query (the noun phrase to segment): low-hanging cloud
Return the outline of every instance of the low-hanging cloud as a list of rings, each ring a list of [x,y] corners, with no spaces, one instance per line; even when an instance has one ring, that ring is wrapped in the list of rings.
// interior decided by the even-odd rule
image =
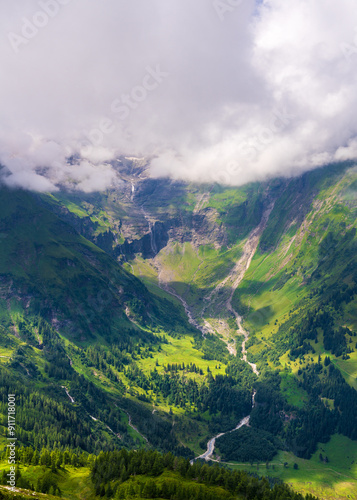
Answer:
[[[86,191],[102,190],[118,184],[119,180],[110,163],[120,154],[151,157],[151,175],[200,182],[216,181],[235,185],[279,175],[290,176],[329,162],[357,158],[356,88],[357,72],[357,5],[354,0],[267,0],[263,1],[245,0],[119,0],[18,0],[4,5],[0,23],[0,56],[2,63],[0,133],[0,151],[1,177],[8,185],[43,191],[52,191],[64,187]]]

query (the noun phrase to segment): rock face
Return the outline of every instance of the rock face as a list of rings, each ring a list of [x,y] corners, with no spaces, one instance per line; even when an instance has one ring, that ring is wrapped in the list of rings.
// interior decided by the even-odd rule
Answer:
[[[196,247],[209,244],[219,248],[230,245],[244,229],[246,237],[259,222],[265,204],[260,200],[251,202],[249,198],[245,201],[227,206],[219,200],[216,208],[208,204],[215,186],[197,186],[167,179],[156,179],[148,178],[146,163],[141,159],[121,158],[115,166],[121,180],[120,185],[97,196],[84,194],[76,197],[73,204],[81,207],[87,216],[71,210],[62,204],[47,203],[48,207],[78,232],[110,255],[120,260],[132,259],[138,253],[144,258],[154,258],[171,240],[180,243],[190,242]]]
[[[113,254],[114,250],[113,249],[116,243],[116,238],[113,232],[109,230],[104,233],[101,233],[97,236],[93,238],[93,239],[97,246],[109,254]]]
[[[78,233],[94,243],[100,248],[110,255],[114,255],[114,248],[115,248],[117,239],[115,234],[109,229],[103,233],[95,234],[98,227],[98,223],[92,221],[90,217],[79,217],[63,207],[60,213],[57,213],[61,219],[75,228]]]
[[[144,258],[153,258],[167,245],[170,239],[177,241],[181,243],[187,242],[191,242],[195,244],[206,244],[214,242],[221,245],[225,242],[225,234],[224,230],[205,214],[200,215],[194,215],[185,221],[176,218],[163,222],[156,221],[152,226],[149,233],[138,239],[131,241],[125,240],[124,244],[118,245],[113,253],[117,256],[121,255],[130,256],[141,253]],[[98,242],[97,245],[104,249]]]
[[[157,221],[149,227],[149,232],[140,238],[131,241],[125,240],[124,244],[118,245],[114,252],[116,256],[124,255],[130,257],[138,253],[142,254],[142,258],[153,258],[167,245],[170,239],[182,243],[191,242],[195,245],[214,243],[216,245],[221,246],[225,244],[226,240],[226,233],[222,225],[217,223],[215,210],[209,209],[205,209],[202,213],[185,215],[185,217],[177,217],[169,219],[165,222]]]
[[[125,256],[132,256],[141,252],[143,258],[153,258],[160,250],[166,246],[169,240],[169,235],[167,229],[166,224],[157,221],[152,226],[149,232],[139,239],[134,240],[130,242],[126,239],[124,243],[116,247],[114,252],[116,256],[124,255]]]

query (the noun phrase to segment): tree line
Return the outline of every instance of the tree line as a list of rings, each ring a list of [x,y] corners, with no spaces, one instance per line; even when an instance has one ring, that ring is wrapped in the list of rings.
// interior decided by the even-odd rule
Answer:
[[[285,484],[280,483],[272,485],[267,478],[260,479],[241,471],[232,471],[217,465],[211,465],[197,461],[191,465],[187,459],[176,457],[170,453],[162,455],[156,451],[128,451],[123,449],[115,452],[100,453],[94,462],[91,472],[91,478],[95,492],[99,496],[118,499],[124,499],[137,497],[152,499],[157,498],[171,500],[230,500],[243,498],[249,500],[317,500],[312,495],[305,496],[294,492]]]

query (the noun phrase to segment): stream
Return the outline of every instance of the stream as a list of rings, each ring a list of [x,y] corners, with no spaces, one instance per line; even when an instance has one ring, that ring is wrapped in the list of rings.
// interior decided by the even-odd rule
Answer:
[[[72,404],[75,402],[73,397],[69,394],[68,390],[65,386],[61,386],[65,391]]]
[[[207,461],[209,460],[216,461],[212,459],[214,451],[216,439],[224,435],[235,431],[246,425],[249,425],[250,415],[248,415],[240,420],[240,421],[235,428],[229,431],[220,433],[214,437],[209,440],[207,444],[207,451],[200,455],[196,457],[190,461],[191,465],[193,464],[195,460],[199,459],[203,459]],[[256,391],[254,390],[252,397],[252,410],[255,405],[255,399]]]
[[[207,299],[211,302],[213,297],[217,292],[221,288],[230,280],[232,281],[232,290],[226,302],[226,308],[234,315],[237,326],[237,333],[245,338],[242,343],[242,360],[249,364],[255,374],[259,377],[259,372],[255,363],[249,362],[247,358],[247,353],[246,344],[249,338],[249,333],[243,327],[242,322],[242,318],[232,305],[232,301],[235,290],[237,289],[250,265],[258,245],[260,237],[266,226],[270,214],[274,206],[272,202],[265,211],[259,224],[250,234],[244,246],[242,255],[228,276],[218,285],[214,291],[210,293]],[[249,426],[250,414],[240,420],[236,427],[230,431],[219,434],[209,440],[207,444],[207,448],[206,452],[192,460],[191,463],[198,459],[213,460],[212,458],[214,451],[216,439],[226,434],[228,434],[248,424]],[[252,409],[254,408],[256,391],[254,390],[252,397]],[[228,345],[228,348],[232,354],[235,347]],[[203,311],[201,316],[203,316]]]
[[[209,440],[207,444],[207,451],[193,460],[191,460],[191,465],[194,461],[195,460],[200,459],[204,459],[207,461],[212,459],[213,451],[214,453],[215,443],[216,439],[224,435],[234,431],[237,430],[245,425],[248,425],[251,416],[247,416],[242,419],[234,429],[225,433],[221,433]]]
[[[157,262],[155,266],[158,272],[158,286],[178,299],[184,307],[189,323],[201,331],[203,337],[211,331],[210,324],[203,316],[206,309],[213,303],[218,291],[231,281],[231,291],[225,303],[225,308],[234,315],[237,326],[237,333],[244,337],[241,350],[243,361],[249,364],[255,374],[259,377],[259,372],[255,363],[248,362],[246,344],[249,338],[249,334],[244,328],[242,322],[242,318],[232,305],[232,301],[234,293],[243,279],[246,272],[249,268],[259,243],[260,237],[265,228],[271,212],[274,206],[274,202],[271,202],[263,214],[259,225],[251,231],[244,246],[242,255],[229,274],[205,299],[206,303],[201,313],[201,318],[204,322],[204,326],[200,325],[194,318],[186,301],[174,291],[169,288],[168,284],[161,279],[162,270]],[[191,460],[191,464],[198,459],[211,460],[214,452],[216,439],[226,434],[233,432],[246,425],[249,425],[250,418],[250,414],[242,418],[235,428],[229,431],[221,433],[213,437],[207,442],[207,451]],[[152,230],[152,224],[148,215],[142,205],[141,209],[149,227],[152,251],[156,256],[156,252]],[[227,348],[231,354],[236,355],[236,347],[227,342]],[[252,409],[254,408],[256,391],[254,390],[252,396]],[[204,197],[201,198],[197,208],[199,209]]]
[[[157,253],[157,250],[154,237],[153,230],[154,225],[151,222],[149,214],[145,211],[144,206],[141,206],[141,210],[145,219],[146,220],[148,224],[150,237],[151,249],[153,253],[154,258],[155,257]]]
[[[188,318],[189,323],[199,330],[204,338],[209,331],[206,327],[201,325],[194,319],[192,314],[186,301],[180,296],[175,292],[169,288],[169,286],[165,283],[164,285],[160,278],[160,272],[159,270],[158,279],[159,283],[159,287],[179,300],[182,304],[185,310],[185,312]]]

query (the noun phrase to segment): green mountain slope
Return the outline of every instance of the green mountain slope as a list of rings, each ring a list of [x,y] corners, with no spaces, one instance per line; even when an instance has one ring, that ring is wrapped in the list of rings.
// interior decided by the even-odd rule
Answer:
[[[353,367],[355,357],[356,311],[357,274],[356,253],[356,218],[357,212],[356,189],[356,173],[353,169],[346,172],[335,170],[325,176],[323,171],[316,173],[314,187],[316,194],[304,218],[298,224],[294,218],[293,209],[287,210],[285,227],[281,225],[280,233],[274,229],[274,219],[278,218],[279,207],[275,207],[266,230],[261,239],[260,246],[234,298],[245,314],[246,325],[252,333],[257,332],[261,341],[252,351],[268,359],[269,342],[280,350],[270,356],[274,362],[288,364],[287,357],[280,358],[290,349],[300,347],[303,340],[314,340],[317,353],[326,352],[341,369],[343,375],[350,384],[355,387],[355,373]],[[286,194],[285,204],[294,208],[294,199],[298,181],[292,181],[290,189]],[[298,358],[301,352],[291,356]]]
[[[92,194],[56,193],[42,196],[16,191],[1,190],[1,302],[1,337],[2,415],[6,415],[6,395],[10,390],[22,395],[21,405],[35,417],[19,416],[19,436],[22,444],[43,448],[93,453],[121,448],[155,448],[191,457],[203,454],[211,437],[232,430],[243,417],[250,415],[250,425],[218,439],[212,458],[222,460],[234,468],[253,470],[252,462],[265,460],[266,474],[287,480],[302,492],[314,492],[330,498],[347,498],[357,483],[357,471],[353,458],[340,461],[339,448],[346,445],[353,457],[357,438],[357,348],[357,271],[356,258],[357,172],[351,163],[324,167],[294,179],[278,179],[236,188],[178,183],[144,178],[140,169],[123,172],[123,190]],[[143,489],[145,480],[132,486]],[[5,444],[6,428],[2,427],[2,439]],[[242,348],[248,358],[240,361]],[[331,470],[336,479],[328,481]]]
[[[45,318],[70,338],[85,341],[99,335],[109,340],[120,334],[120,329],[132,328],[135,321],[141,324],[159,325],[164,316],[158,310],[160,306],[166,314],[170,310],[171,324],[175,325],[176,316],[170,305],[165,312],[165,302],[152,296],[138,279],[129,274],[104,252],[74,231],[68,224],[64,223],[36,201],[33,196],[24,192],[3,190],[0,194],[1,252],[0,269],[4,299],[2,305],[6,317],[7,301],[17,301],[17,306],[11,305],[11,311],[18,308]]]
[[[189,325],[181,308],[164,297],[152,294],[140,281],[117,264],[114,259],[80,235],[40,203],[37,198],[26,192],[2,189],[0,193],[0,222],[1,232],[0,263],[1,290],[0,311],[0,367],[2,402],[1,442],[6,443],[6,400],[9,393],[18,395],[20,410],[17,422],[19,444],[53,448],[60,447],[78,448],[90,452],[126,445],[130,447],[150,444],[166,450],[179,446],[177,438],[170,432],[171,425],[138,400],[123,372],[138,358],[152,359],[155,351],[161,350],[161,344],[170,345],[164,337],[165,332],[180,336],[184,332],[189,339],[200,334]],[[131,427],[129,419],[141,428],[141,432]]]
[[[3,244],[1,248],[1,299],[0,374],[2,378],[2,442],[6,443],[6,398],[8,393],[18,394],[22,410],[17,420],[19,444],[40,448],[80,449],[89,453],[122,446],[155,447],[192,457],[191,446],[201,451],[200,445],[219,422],[209,413],[204,420],[199,415],[208,411],[223,382],[226,387],[227,398],[216,406],[219,413],[227,406],[222,418],[228,428],[249,411],[251,386],[237,387],[237,380],[225,377],[228,355],[217,339],[203,339],[201,333],[189,323],[180,302],[158,287],[148,290],[142,282],[126,271],[111,257],[83,237],[44,205],[40,198],[22,191],[11,191],[3,189],[1,193],[1,223]],[[235,409],[226,402],[230,396],[238,400]],[[215,345],[225,354],[214,354]],[[244,363],[240,370],[245,373]],[[216,382],[215,375],[222,378]]]
[[[141,253],[127,254],[128,265],[152,290],[158,285],[184,300],[198,324],[207,327],[230,346],[234,337],[239,352],[240,342],[234,317],[227,307],[230,296],[233,309],[243,316],[243,324],[250,337],[247,343],[248,361],[256,363],[261,374],[254,386],[257,391],[256,405],[251,415],[251,424],[258,432],[267,432],[282,440],[278,446],[306,459],[316,452],[319,443],[326,443],[334,433],[356,440],[356,326],[356,172],[352,164],[339,164],[316,170],[295,179],[272,181],[263,185],[253,185],[237,189],[218,186],[177,186],[181,197],[170,205],[170,221],[160,211],[160,201],[155,199],[156,188],[141,190],[139,184],[137,197],[131,200],[133,205],[145,202],[146,214],[152,224],[156,219],[168,224],[169,241],[153,259]],[[248,268],[239,284],[235,285],[239,271],[236,267],[247,248],[251,250],[252,261],[242,261]],[[267,223],[258,232],[256,251],[249,241],[270,205]],[[194,229],[196,217],[206,229],[206,233]],[[165,184],[161,180],[156,186],[165,192]],[[101,200],[105,211],[105,197]],[[181,217],[181,225],[174,222]],[[128,197],[125,203],[131,205]]]

